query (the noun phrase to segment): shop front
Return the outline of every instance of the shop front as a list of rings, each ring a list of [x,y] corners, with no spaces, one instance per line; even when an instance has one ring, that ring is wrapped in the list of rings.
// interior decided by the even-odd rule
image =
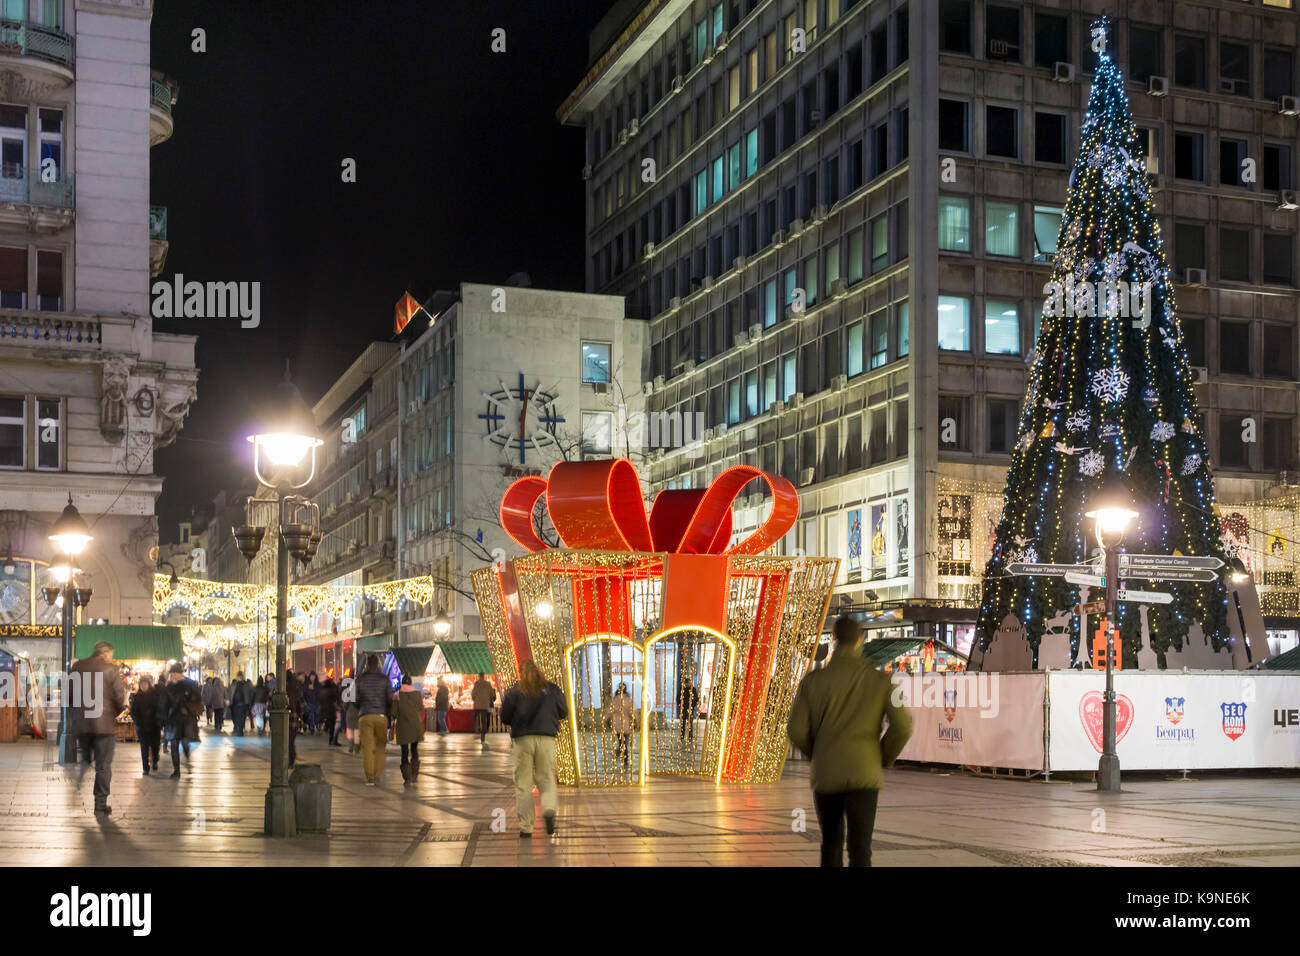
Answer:
[[[499,723],[498,712],[503,689],[498,683],[492,667],[486,642],[466,641],[441,641],[432,646],[423,680],[426,707],[433,707],[438,681],[442,680],[449,690],[448,729],[453,732],[474,732],[472,689],[481,672],[497,692],[496,704],[493,709],[490,728],[491,733],[507,729]]]

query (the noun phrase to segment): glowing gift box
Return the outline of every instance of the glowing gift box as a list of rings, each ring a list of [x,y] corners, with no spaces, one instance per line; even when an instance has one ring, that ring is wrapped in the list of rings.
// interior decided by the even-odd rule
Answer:
[[[790,481],[744,465],[726,470],[707,488],[659,492],[647,516],[636,471],[626,459],[555,464],[548,478],[524,477],[508,487],[500,507],[501,526],[529,555],[473,572],[471,577],[496,675],[507,685],[516,682],[520,662],[531,659],[565,691],[571,713],[556,742],[559,777],[568,784],[642,784],[653,773],[697,774],[728,782],[775,781],[789,752],[785,728],[795,689],[814,657],[838,564],[835,559],[763,554],[789,531],[798,515],[798,495]],[[770,489],[771,511],[754,532],[732,545],[732,505],[742,489],[758,478]],[[563,547],[549,548],[539,535],[533,517],[541,500]],[[612,695],[620,684],[627,686],[630,703]]]

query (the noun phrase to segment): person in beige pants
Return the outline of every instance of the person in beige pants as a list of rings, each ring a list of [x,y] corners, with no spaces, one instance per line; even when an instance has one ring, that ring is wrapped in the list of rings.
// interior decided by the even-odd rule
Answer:
[[[535,811],[532,792],[535,785],[539,791],[547,834],[555,833],[557,810],[556,740],[561,721],[568,717],[567,703],[559,687],[548,681],[532,660],[520,664],[520,681],[505,694],[501,708],[501,720],[510,727],[520,838],[531,838],[535,819]]]
[[[380,670],[378,656],[373,654],[368,656],[366,668],[356,681],[356,698],[360,715],[357,723],[363,761],[363,769],[367,785],[375,786],[382,776],[385,764],[388,726],[393,709],[393,689],[386,675]]]

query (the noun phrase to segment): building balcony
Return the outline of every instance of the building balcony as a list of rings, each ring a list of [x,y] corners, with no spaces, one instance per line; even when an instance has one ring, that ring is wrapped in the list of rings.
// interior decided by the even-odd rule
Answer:
[[[176,82],[159,71],[151,71],[150,114],[150,145],[154,146],[169,139],[173,132],[173,123],[172,110],[177,100],[178,90]]]
[[[32,96],[50,86],[58,88],[70,85],[74,79],[74,39],[60,30],[29,22],[3,19],[0,24],[0,85]],[[15,93],[10,91],[4,98],[13,101]]]
[[[37,232],[55,232],[69,225],[75,216],[75,194],[73,178],[70,173],[61,172],[57,181],[44,181],[39,170],[16,164],[0,165],[0,223],[20,225]]]
[[[160,275],[164,267],[169,247],[167,235],[167,206],[151,206],[149,212],[149,229],[151,277],[155,278]]]
[[[104,343],[104,322],[100,317],[75,315],[61,312],[18,310],[2,310],[0,314],[0,347],[27,344],[36,347],[99,349]]]

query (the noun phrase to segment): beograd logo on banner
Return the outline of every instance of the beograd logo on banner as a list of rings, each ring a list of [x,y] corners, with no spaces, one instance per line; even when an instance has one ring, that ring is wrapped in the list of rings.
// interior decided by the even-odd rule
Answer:
[[[1170,696],[1164,698],[1164,711],[1162,721],[1155,726],[1154,741],[1158,744],[1192,744],[1195,740],[1195,729],[1189,725],[1182,725],[1186,715],[1186,698],[1182,696]]]

